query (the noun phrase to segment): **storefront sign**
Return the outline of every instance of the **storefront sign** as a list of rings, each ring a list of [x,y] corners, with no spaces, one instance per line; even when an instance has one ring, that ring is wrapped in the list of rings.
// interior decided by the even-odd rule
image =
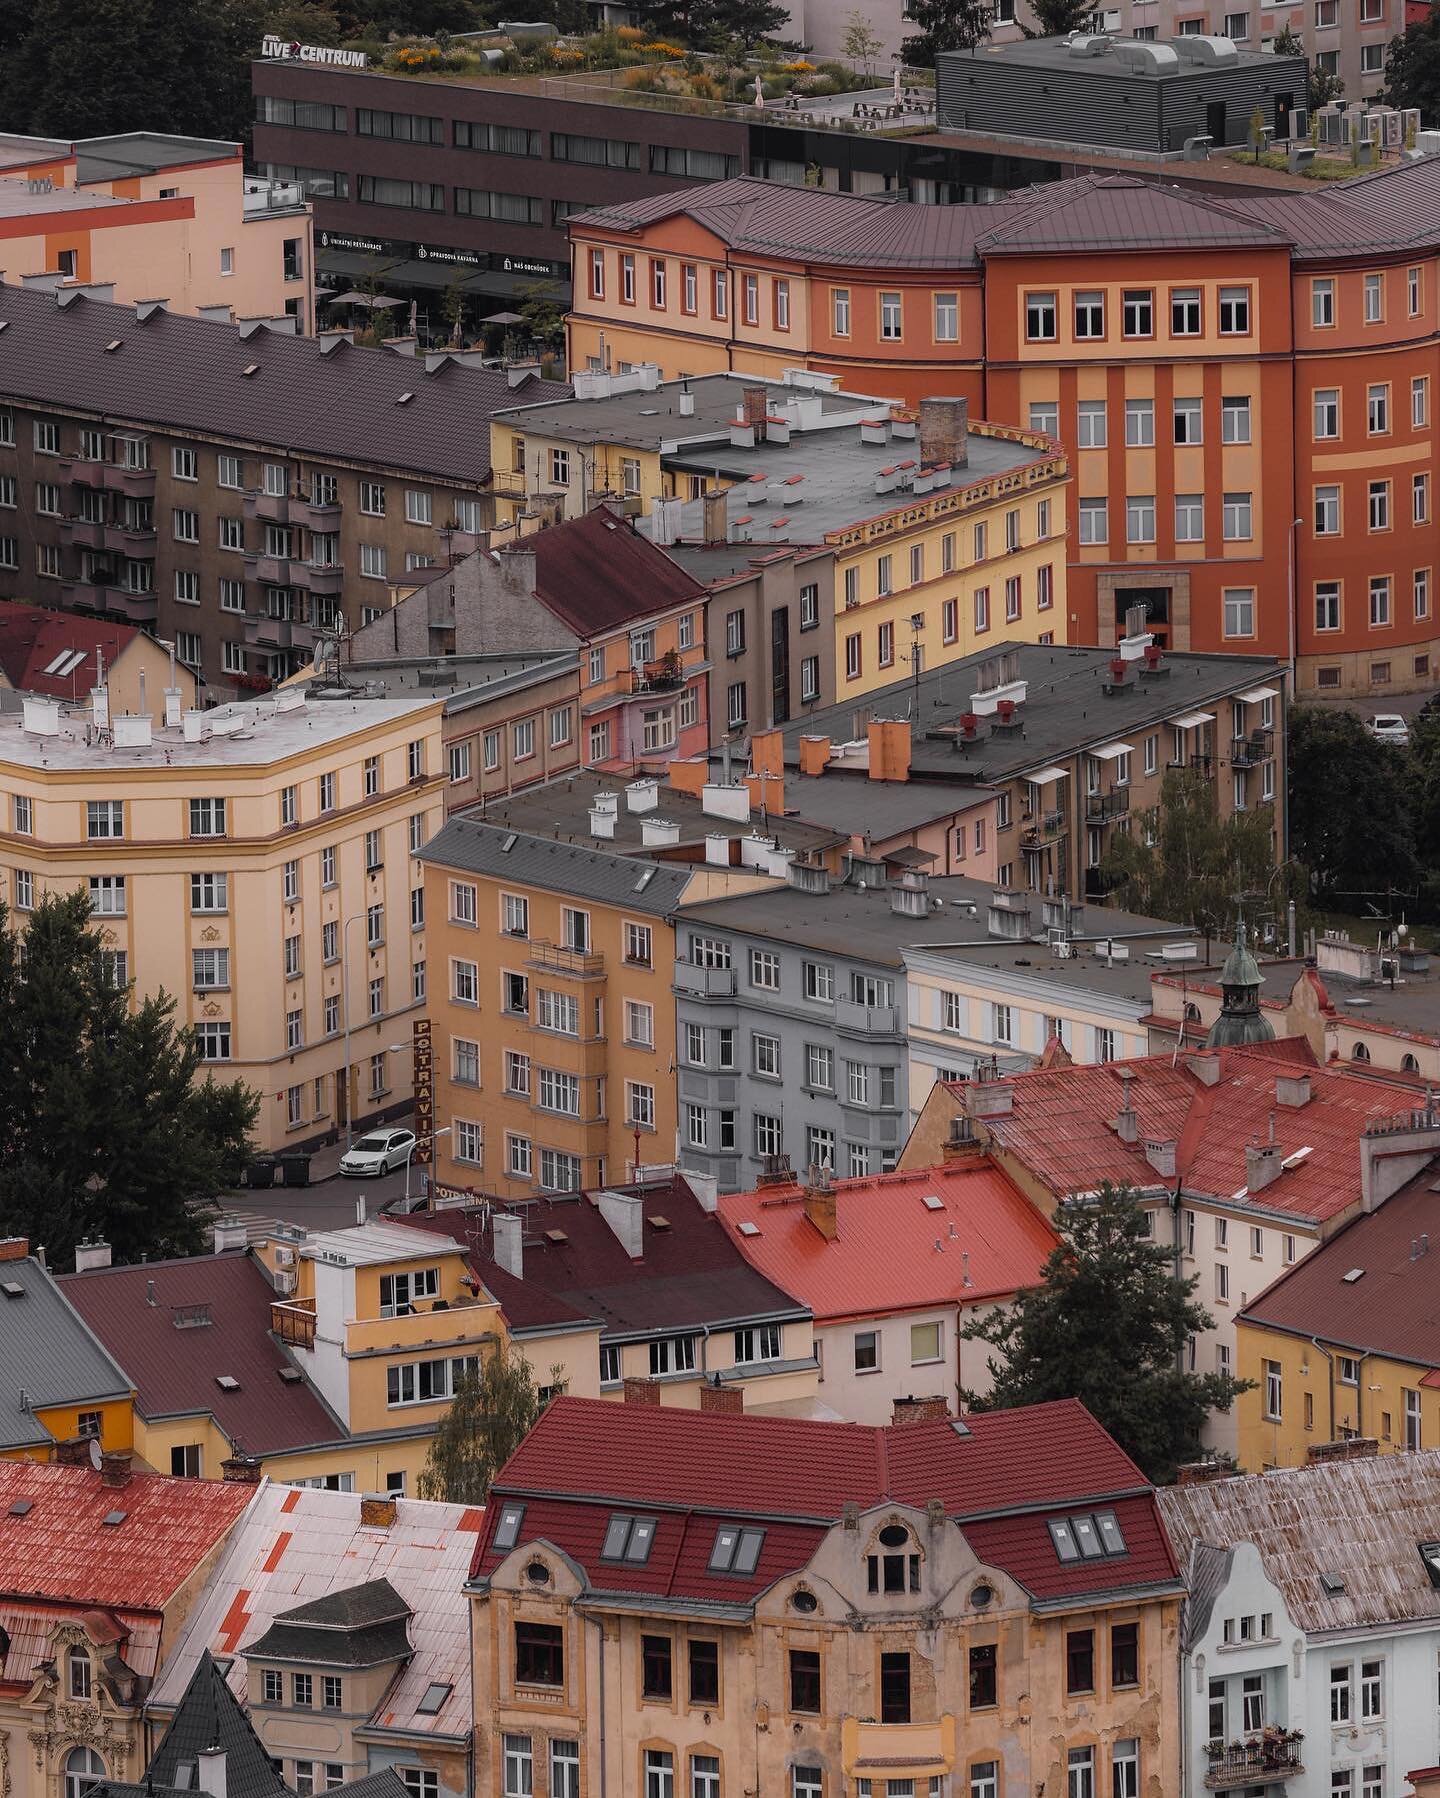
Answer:
[[[414,1021],[412,1036],[414,1103],[416,1141],[411,1159],[418,1164],[429,1164],[433,1156],[434,1102],[431,1024],[428,1018]]]
[[[414,259],[422,261],[435,261],[480,268],[486,268],[492,259],[486,253],[465,248],[456,248],[418,243],[414,248]]]
[[[570,264],[566,262],[510,256],[471,248],[365,236],[323,229],[316,232],[317,250],[363,254],[405,261],[431,262],[473,271],[506,272],[533,279],[564,281],[570,279]]]
[[[303,44],[297,41],[286,40],[268,33],[262,41],[261,58],[276,60],[295,60],[308,63],[340,67],[367,68],[369,63],[368,54],[362,50]]]
[[[323,230],[317,233],[318,247],[322,249],[404,258],[410,255],[411,246],[407,243],[386,239],[356,236]]]
[[[563,277],[568,276],[569,270],[567,265],[554,263],[549,261],[491,254],[490,262],[493,269],[544,278],[558,274]]]

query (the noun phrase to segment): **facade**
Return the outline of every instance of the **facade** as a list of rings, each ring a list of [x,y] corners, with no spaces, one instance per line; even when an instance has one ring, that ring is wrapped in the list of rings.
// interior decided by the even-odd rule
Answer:
[[[190,713],[164,695],[164,720],[112,711],[103,690],[83,710],[46,698],[27,698],[20,713],[0,712],[0,862],[7,876],[12,928],[23,929],[26,913],[46,890],[88,889],[116,981],[177,996],[177,1021],[196,1030],[205,1063],[263,1095],[254,1138],[261,1149],[313,1145],[358,1119],[409,1108],[411,1027],[425,1001],[425,917],[416,854],[443,815],[440,696],[358,698],[346,687],[283,691],[274,698]]]
[[[939,1789],[1100,1789],[1159,1792],[1176,1762],[1179,1723],[1175,1671],[1180,1587],[1152,1494],[1133,1466],[1076,1403],[871,1429],[845,1424],[610,1407],[567,1397],[554,1401],[494,1485],[472,1574],[477,1794],[519,1793],[544,1768],[550,1793],[580,1790],[759,1792],[788,1798],[939,1783]],[[1102,1555],[1082,1562],[1071,1531],[1106,1532]]]
[[[929,208],[745,182],[607,208],[571,221],[579,281],[569,326],[571,361],[653,362],[666,374],[797,365],[912,402],[936,391],[960,392],[977,414],[1053,434],[1072,456],[1074,531],[1069,540],[1069,640],[1115,644],[1133,606],[1167,647],[1261,651],[1293,662],[1301,691],[1364,692],[1426,685],[1434,665],[1431,377],[1425,346],[1437,297],[1427,273],[1440,229],[1440,172],[1425,159],[1301,194],[1231,191],[1222,199],[1125,175],[1085,176],[994,205]],[[623,258],[665,270],[624,302]]]
[[[177,656],[217,694],[265,686],[308,664],[318,639],[380,613],[390,602],[390,581],[412,567],[442,562],[488,521],[488,443],[476,420],[515,391],[502,373],[355,347],[342,336],[299,340],[285,331],[177,317],[156,301],[125,309],[71,289],[51,293],[7,285],[0,290],[9,353],[0,387],[0,493],[26,496],[9,526],[0,512],[0,594],[106,615],[149,627],[175,643]]]
[[[472,1711],[464,1582],[484,1514],[480,1509],[407,1498],[288,1488],[268,1482],[247,1489],[253,1501],[207,1581],[151,1692],[148,1710],[157,1733],[179,1705],[207,1653],[222,1665],[230,1693],[245,1709],[267,1755],[279,1762],[289,1790],[318,1792],[393,1770],[411,1798],[467,1793]],[[392,1798],[383,1787],[372,1798]]]
[[[1258,1383],[1237,1401],[1240,1464],[1247,1469],[1303,1466],[1314,1445],[1364,1438],[1381,1456],[1440,1444],[1440,1343],[1430,1320],[1429,1207],[1440,1149],[1440,1117],[1433,1108],[1398,1114],[1388,1128],[1378,1123],[1367,1141],[1378,1158],[1365,1212],[1305,1261],[1256,1296],[1237,1319],[1237,1358],[1240,1375]]]
[[[144,711],[146,694],[161,695],[169,688],[179,693],[183,709],[196,706],[196,676],[145,632],[122,623],[12,602],[0,602],[0,688],[81,703],[102,680],[117,710],[132,713]]]
[[[1391,1152],[1410,1139],[1392,1135],[1393,1114],[1414,1103],[1413,1083],[1333,1064],[1318,1068],[1304,1040],[1293,1039],[1105,1064],[1043,1067],[991,1081],[934,1086],[898,1165],[905,1171],[930,1167],[948,1154],[962,1159],[983,1148],[1049,1217],[1057,1206],[1109,1182],[1134,1189],[1153,1215],[1152,1235],[1173,1247],[1178,1271],[1197,1280],[1196,1296],[1215,1321],[1212,1328],[1191,1339],[1189,1361],[1197,1369],[1244,1376],[1236,1320],[1269,1286],[1376,1201],[1376,1195],[1416,1168]],[[1235,1456],[1245,1435],[1238,1400],[1235,1412],[1212,1416],[1207,1437],[1210,1446]],[[1422,1129],[1418,1138],[1424,1156],[1435,1153],[1432,1136]]]
[[[59,1451],[57,1446],[79,1440],[87,1458],[91,1442],[102,1451],[128,1452],[133,1443],[132,1390],[128,1376],[69,1306],[41,1259],[31,1255],[26,1238],[0,1239],[0,1283],[8,1301],[0,1314],[0,1356],[8,1376],[0,1401],[0,1460],[50,1461]]]
[[[125,306],[160,297],[175,313],[292,320],[300,334],[313,332],[315,288],[310,207],[299,184],[283,184],[244,174],[241,144],[140,132],[73,142],[7,136],[0,145],[0,234],[11,279],[44,287],[71,280]]]
[[[453,1208],[412,1215],[410,1223],[463,1242],[472,1272],[498,1300],[512,1341],[529,1363],[536,1382],[581,1397],[671,1406],[796,1415],[825,1414],[809,1307],[750,1263],[720,1225],[712,1182],[658,1168],[642,1182],[595,1192],[554,1193],[506,1207]]]
[[[172,1480],[132,1473],[126,1452],[104,1453],[100,1467],[0,1461],[0,1622],[7,1643],[0,1688],[0,1766],[14,1798],[70,1798],[94,1779],[139,1780],[148,1759],[143,1713],[146,1700],[252,1492],[246,1485]]]
[[[1019,1291],[1037,1284],[1056,1237],[1028,1199],[996,1168],[979,1160],[921,1171],[838,1181],[815,1169],[802,1179],[769,1179],[751,1192],[726,1195],[719,1214],[737,1249],[758,1269],[802,1298],[813,1313],[819,1376],[818,1397],[831,1413],[850,1422],[879,1427],[913,1403],[963,1415],[970,1395],[990,1389],[986,1346],[961,1339],[964,1326],[982,1313],[1009,1306]]]
[[[1434,1451],[1375,1462],[1358,1441],[1340,1458],[1244,1478],[1208,1478],[1157,1493],[1170,1538],[1188,1580],[1181,1675],[1186,1700],[1180,1793],[1186,1798],[1208,1791],[1280,1790],[1304,1798],[1368,1792],[1385,1795],[1409,1790],[1413,1766],[1432,1764],[1436,1751],[1433,1687],[1440,1636],[1440,1609],[1429,1560],[1440,1460]]]

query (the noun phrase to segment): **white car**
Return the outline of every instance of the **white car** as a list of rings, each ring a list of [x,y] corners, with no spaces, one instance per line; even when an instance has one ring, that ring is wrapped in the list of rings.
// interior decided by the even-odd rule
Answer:
[[[1376,714],[1368,721],[1366,728],[1374,737],[1381,741],[1402,746],[1408,744],[1410,736],[1409,724],[1401,714]]]
[[[382,1131],[370,1133],[355,1141],[340,1160],[339,1171],[345,1176],[380,1176],[404,1165],[417,1140],[415,1134],[408,1130]]]

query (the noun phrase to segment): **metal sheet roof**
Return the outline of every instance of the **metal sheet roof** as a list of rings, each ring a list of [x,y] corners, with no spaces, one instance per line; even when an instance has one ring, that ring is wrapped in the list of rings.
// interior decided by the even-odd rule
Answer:
[[[68,1304],[48,1271],[32,1256],[0,1263],[0,1449],[51,1443],[52,1437],[35,1412],[51,1406],[97,1402],[130,1395],[131,1382],[75,1310]]]

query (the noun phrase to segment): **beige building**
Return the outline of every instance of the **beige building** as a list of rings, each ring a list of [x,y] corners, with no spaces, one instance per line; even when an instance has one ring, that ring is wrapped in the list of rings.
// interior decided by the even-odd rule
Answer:
[[[103,690],[82,708],[39,697],[0,717],[0,874],[15,929],[47,890],[88,890],[115,981],[176,996],[177,1022],[195,1029],[205,1061],[225,1078],[241,1077],[262,1096],[255,1140],[263,1150],[312,1145],[344,1130],[351,1119],[406,1110],[412,1091],[410,1041],[426,992],[425,919],[417,854],[444,810],[440,696],[358,698],[349,688],[290,688],[270,699],[189,712],[167,693],[160,716],[113,712]]]

